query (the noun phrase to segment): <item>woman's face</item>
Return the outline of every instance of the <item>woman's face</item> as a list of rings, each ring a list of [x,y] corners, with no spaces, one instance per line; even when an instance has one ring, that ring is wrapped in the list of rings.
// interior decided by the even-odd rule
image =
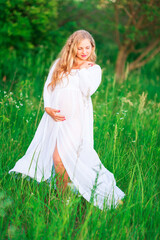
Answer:
[[[77,55],[76,55],[79,60],[83,60],[83,61],[87,60],[87,59],[91,54],[92,50],[92,46],[89,39],[85,39],[83,40],[78,44],[77,49]]]

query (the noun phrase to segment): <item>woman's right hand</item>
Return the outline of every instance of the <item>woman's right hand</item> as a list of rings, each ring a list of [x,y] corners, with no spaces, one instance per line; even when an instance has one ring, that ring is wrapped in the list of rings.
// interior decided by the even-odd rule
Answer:
[[[85,68],[89,69],[88,68],[93,66],[95,64],[92,62],[88,61],[84,61],[81,65],[79,69]]]
[[[57,114],[58,112],[59,114],[60,110],[53,109],[48,107],[45,108],[46,113],[50,115],[53,119],[54,120],[57,122],[58,121],[62,121],[66,120],[65,117],[65,116]]]

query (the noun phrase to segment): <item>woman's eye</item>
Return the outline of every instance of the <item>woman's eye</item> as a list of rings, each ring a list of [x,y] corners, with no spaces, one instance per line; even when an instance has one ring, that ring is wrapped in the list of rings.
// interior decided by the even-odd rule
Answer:
[[[90,47],[86,47],[86,49],[90,49]],[[83,50],[80,48],[78,48],[78,50]]]

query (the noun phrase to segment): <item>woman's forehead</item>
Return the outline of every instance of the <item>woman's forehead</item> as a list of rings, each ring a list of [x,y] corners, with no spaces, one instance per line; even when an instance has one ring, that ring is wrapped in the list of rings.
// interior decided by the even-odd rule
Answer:
[[[84,47],[92,45],[91,44],[89,39],[85,39],[81,40],[78,44],[78,47]]]

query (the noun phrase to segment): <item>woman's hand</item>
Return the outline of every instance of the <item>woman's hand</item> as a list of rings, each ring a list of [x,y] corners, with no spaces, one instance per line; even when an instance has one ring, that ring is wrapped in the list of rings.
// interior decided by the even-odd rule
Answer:
[[[88,68],[87,69],[92,66],[95,65],[94,63],[89,61],[85,61],[82,65],[81,63],[80,69],[84,68]]]
[[[56,114],[60,112],[60,110],[53,109],[48,107],[45,108],[46,113],[50,115],[53,119],[54,120],[57,122],[58,121],[62,121],[67,120],[64,118],[66,117],[58,114]]]

